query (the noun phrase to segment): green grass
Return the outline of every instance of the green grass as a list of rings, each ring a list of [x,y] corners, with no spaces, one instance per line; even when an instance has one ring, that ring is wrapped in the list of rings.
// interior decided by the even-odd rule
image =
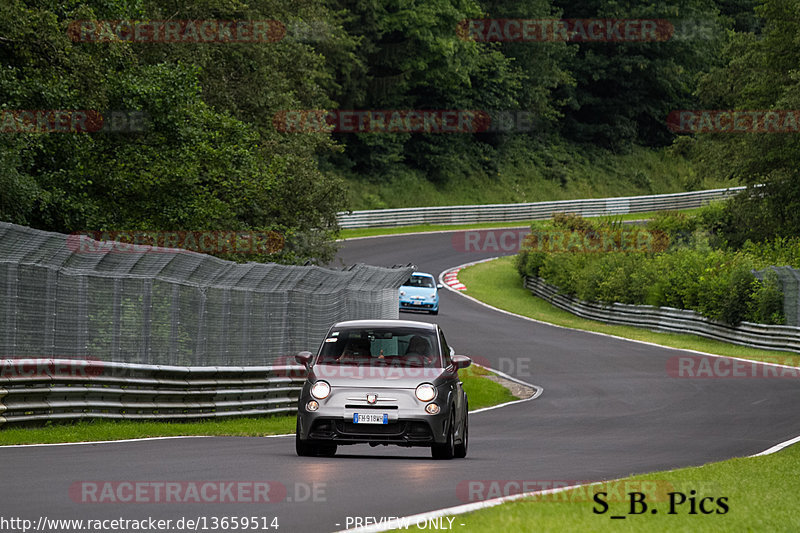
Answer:
[[[0,428],[0,445],[47,443],[83,442],[134,439],[153,437],[202,435],[207,436],[261,436],[294,433],[296,417],[292,415],[260,418],[240,418],[220,420],[185,422],[170,422],[123,420],[89,420],[63,424],[50,424],[43,427],[19,427],[9,426]],[[484,378],[489,372],[477,366],[472,366],[459,372],[469,398],[471,410],[511,401],[516,399],[505,387]]]
[[[492,374],[479,366],[472,366],[459,371],[459,376],[463,384],[464,389],[468,396],[470,411],[516,400],[517,398],[511,394],[507,388],[499,384],[481,377]]]
[[[800,532],[800,516],[797,512],[797,495],[800,491],[800,446],[795,445],[775,454],[754,458],[739,458],[707,465],[632,477],[612,486],[604,484],[597,488],[586,488],[530,498],[454,517],[453,528],[458,531],[524,531],[561,532],[583,531],[602,532],[701,532],[715,533],[733,531]],[[670,514],[669,492],[682,492],[689,496],[691,490],[696,490],[696,502],[705,497],[714,497],[714,505],[706,504],[706,509],[723,509],[716,504],[718,498],[726,497],[729,510],[724,514],[690,514],[690,502],[675,507],[676,514]],[[627,493],[640,490],[647,497],[648,513],[630,516],[630,498]],[[609,508],[604,514],[594,514],[593,509],[602,510],[593,500],[595,490],[606,491]],[[621,487],[619,498],[613,497],[615,487]],[[610,519],[612,515],[628,516],[624,519]],[[649,512],[657,508],[657,515]]]
[[[428,172],[396,164],[391,171],[377,176],[362,176],[339,173],[347,186],[348,208],[354,210],[428,206],[510,203],[655,194],[722,187],[729,185],[697,174],[690,161],[668,148],[658,149],[635,147],[625,154],[562,142],[532,145],[520,139],[519,143],[507,147],[495,157],[497,168],[487,168],[482,158],[467,154],[435,183]]]
[[[200,435],[209,436],[259,436],[294,433],[296,416],[277,416],[275,417],[249,418],[188,422],[176,422],[109,420],[96,419],[67,424],[54,424],[43,427],[15,427],[11,426],[0,429],[0,445],[19,444],[76,442],[134,439],[152,437]]]
[[[468,224],[440,225],[427,224],[419,225],[381,228],[364,228],[344,229],[340,231],[339,238],[343,240],[355,238],[410,233],[441,231],[450,231],[470,229],[504,228],[513,227],[529,227],[534,223],[541,223],[542,220],[535,221],[530,220],[515,222],[493,222]],[[608,217],[614,220],[630,221],[652,218],[656,212],[633,213]],[[684,214],[695,214],[700,208],[681,210]]]
[[[715,354],[796,366],[800,365],[800,354],[756,349],[717,341],[693,335],[654,332],[646,329],[628,326],[611,325],[578,317],[555,307],[544,300],[534,296],[522,286],[522,282],[513,265],[513,257],[505,257],[499,259],[467,267],[459,272],[459,280],[467,286],[467,294],[493,306],[514,313],[546,322],[572,328],[598,332],[639,340],[676,348],[688,349]]]

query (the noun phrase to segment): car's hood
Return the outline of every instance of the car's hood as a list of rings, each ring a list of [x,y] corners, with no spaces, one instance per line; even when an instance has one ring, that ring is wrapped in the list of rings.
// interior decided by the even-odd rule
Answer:
[[[426,287],[420,287],[402,286],[399,290],[404,292],[407,297],[416,296],[422,296],[427,298],[432,294],[436,292],[436,288]]]
[[[328,365],[314,365],[309,375],[311,381],[322,379],[326,381],[333,387],[361,387],[374,388],[378,387],[405,388],[414,389],[422,382],[434,382],[439,378],[446,375],[446,370],[441,368],[406,367],[394,366],[374,366]]]

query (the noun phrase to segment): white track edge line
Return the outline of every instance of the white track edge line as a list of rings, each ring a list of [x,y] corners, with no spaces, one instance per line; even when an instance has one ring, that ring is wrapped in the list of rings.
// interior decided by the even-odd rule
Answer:
[[[434,519],[449,515],[457,515],[477,511],[532,496],[553,494],[581,487],[586,487],[604,483],[610,483],[637,476],[628,476],[623,478],[594,482],[538,491],[533,491],[489,499],[462,505],[434,510],[404,517],[399,517],[381,524],[341,530],[335,533],[378,533],[403,527],[407,524],[411,526],[429,519]],[[752,458],[772,454],[800,441],[800,436],[778,444],[762,452],[747,457]],[[682,468],[677,468],[663,471],[669,473]]]
[[[98,444],[121,443],[137,442],[163,440],[173,439],[196,438],[211,438],[214,436],[206,435],[192,435],[190,436],[172,436],[152,437],[114,440],[94,441],[69,442],[59,443],[17,444],[19,445],[0,445],[0,451],[7,448],[17,448],[35,447],[58,446],[91,445]]]
[[[555,488],[542,491],[522,493],[490,499],[452,507],[435,510],[410,516],[395,518],[391,520],[378,524],[342,530],[335,533],[373,533],[386,531],[403,527],[407,523],[410,527],[419,522],[448,515],[462,514],[496,506],[504,503],[528,497],[535,494],[553,494],[582,486],[583,485],[575,485],[571,486]]]
[[[492,306],[469,295],[451,288],[449,285],[443,283],[444,287],[461,296],[471,300],[480,305],[498,312],[532,322],[557,328],[587,333],[661,348],[687,352],[706,356],[731,359],[751,363],[787,369],[800,370],[800,367],[741,358],[741,357],[723,355],[704,352],[687,348],[678,348],[652,342],[633,339],[605,333],[558,325],[518,314]],[[477,264],[490,261],[499,258],[499,256],[468,263],[447,269],[440,274],[440,280],[442,279],[442,275],[456,269],[460,269]],[[654,333],[666,333],[656,331]],[[603,322],[595,321],[604,324]]]
[[[177,436],[172,436],[150,437],[112,440],[53,443],[21,444],[13,445],[0,445],[0,451],[7,448],[47,447],[48,446],[70,446],[85,445],[108,444],[140,442],[174,439],[213,438],[234,438],[238,435],[179,435]],[[294,437],[296,434],[261,435],[254,438],[277,438]]]
[[[772,454],[777,452],[796,443],[800,442],[800,436],[799,436],[778,444],[768,449],[756,454],[749,456],[750,458],[764,456]]]

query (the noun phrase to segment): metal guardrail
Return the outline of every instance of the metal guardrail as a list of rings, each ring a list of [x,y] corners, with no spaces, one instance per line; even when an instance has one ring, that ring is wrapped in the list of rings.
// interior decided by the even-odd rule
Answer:
[[[287,414],[296,412],[296,402],[305,379],[306,368],[299,366],[217,367],[195,367],[161,366],[64,359],[0,359],[0,425],[24,422],[73,420],[85,418],[177,420]]]
[[[761,349],[790,351],[800,353],[800,327],[777,325],[769,325],[744,322],[735,327],[708,319],[693,311],[673,308],[615,303],[607,305],[585,301],[558,293],[558,288],[539,278],[525,277],[524,285],[535,295],[544,299],[559,308],[581,317],[608,323],[635,326],[661,331],[694,334],[708,338]]]
[[[593,216],[614,215],[661,210],[672,210],[699,207],[714,200],[725,199],[745,189],[745,187],[733,187],[729,188],[658,195],[554,201],[529,203],[405,208],[370,210],[337,213],[338,222],[341,228],[391,227],[421,224],[455,224],[536,220],[551,218],[554,213],[563,212],[575,213],[587,217]]]

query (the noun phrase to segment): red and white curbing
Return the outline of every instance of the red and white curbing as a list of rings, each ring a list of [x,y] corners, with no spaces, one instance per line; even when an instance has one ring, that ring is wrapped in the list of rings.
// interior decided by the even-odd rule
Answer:
[[[444,275],[443,280],[445,284],[454,289],[461,291],[466,290],[466,286],[458,280],[458,273],[462,268],[458,268],[451,271]]]

